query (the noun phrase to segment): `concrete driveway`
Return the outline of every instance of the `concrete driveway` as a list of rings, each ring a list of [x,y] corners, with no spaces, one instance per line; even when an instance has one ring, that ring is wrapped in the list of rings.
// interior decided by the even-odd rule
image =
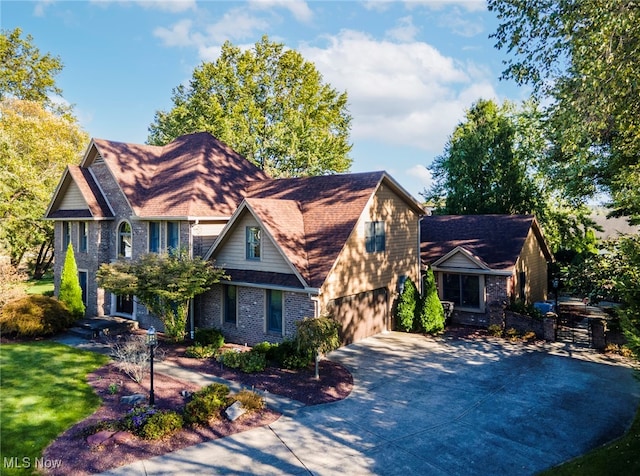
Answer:
[[[334,352],[330,357],[343,363],[353,372],[355,383],[353,392],[347,399],[331,404],[302,408],[285,415],[271,425],[140,462],[109,472],[114,475],[213,474],[416,475],[522,475],[533,474],[582,454],[623,434],[630,424],[640,401],[640,382],[634,378],[632,369],[620,360],[602,356],[590,350],[564,344],[522,345],[489,338],[472,340],[432,338],[393,332],[367,339]]]

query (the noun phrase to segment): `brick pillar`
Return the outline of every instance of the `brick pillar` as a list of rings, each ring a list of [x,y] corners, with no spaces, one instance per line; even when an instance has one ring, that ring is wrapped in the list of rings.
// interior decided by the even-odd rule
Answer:
[[[545,316],[543,319],[543,339],[547,341],[556,341],[556,319],[555,315],[553,316]]]
[[[590,323],[592,330],[592,344],[595,349],[603,350],[606,346],[605,321],[599,319],[591,319]]]
[[[488,304],[489,321],[488,324],[489,326],[493,325],[497,325],[504,329],[505,323],[505,316],[504,312],[505,308],[505,304],[500,301],[494,301]]]

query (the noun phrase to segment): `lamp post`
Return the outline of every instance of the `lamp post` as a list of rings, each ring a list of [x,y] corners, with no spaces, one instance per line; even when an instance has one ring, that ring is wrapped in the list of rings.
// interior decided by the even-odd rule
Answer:
[[[555,312],[558,316],[559,313],[558,304],[558,294],[559,282],[559,278],[555,277],[552,281],[552,285],[554,289],[555,301]]]
[[[157,336],[155,328],[152,325],[147,331],[146,342],[149,347],[150,351],[150,391],[149,404],[153,406],[155,404],[154,387],[154,370],[153,366],[154,362],[154,350],[157,345]]]

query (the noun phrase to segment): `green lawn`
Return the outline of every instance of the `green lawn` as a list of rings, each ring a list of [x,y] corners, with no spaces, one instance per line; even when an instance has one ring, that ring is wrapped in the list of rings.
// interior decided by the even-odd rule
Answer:
[[[31,280],[26,283],[26,292],[29,294],[43,294],[46,292],[54,292],[54,282],[52,276],[48,276],[39,280]]]
[[[640,408],[630,429],[624,436],[608,445],[594,450],[580,457],[562,465],[543,472],[540,476],[616,476],[640,475]]]
[[[86,381],[87,374],[108,362],[106,356],[76,349],[68,346],[51,342],[33,342],[35,343],[0,344],[0,475],[35,473],[33,469],[24,469],[30,463],[33,468],[47,445],[70,426],[86,417],[98,408],[100,400]]]

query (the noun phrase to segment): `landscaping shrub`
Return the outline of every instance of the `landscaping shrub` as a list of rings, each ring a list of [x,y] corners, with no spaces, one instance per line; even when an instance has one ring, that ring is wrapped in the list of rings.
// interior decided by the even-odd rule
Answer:
[[[37,337],[55,334],[69,328],[75,320],[65,304],[53,298],[40,295],[29,295],[5,304],[0,315],[0,334],[19,337]]]
[[[140,435],[142,438],[150,440],[160,439],[170,435],[183,428],[183,419],[181,415],[174,411],[167,410],[165,411],[159,411],[153,414],[148,418],[142,428]]]
[[[267,354],[267,358],[275,363],[282,368],[295,370],[307,367],[313,359],[313,351],[310,349],[305,349],[299,348],[296,342],[290,340],[286,340],[279,344],[271,346]]]
[[[82,291],[79,280],[77,267],[72,244],[69,242],[66,252],[60,280],[59,300],[65,303],[76,320],[84,317],[85,311],[85,306],[82,297]]]
[[[192,358],[204,359],[214,357],[218,349],[218,348],[212,345],[201,345],[199,342],[194,345],[190,346],[186,348],[185,353],[186,356]]]
[[[137,406],[130,409],[120,422],[122,430],[128,431],[138,436],[142,436],[143,429],[148,420],[158,411],[155,408],[145,405]]]
[[[149,360],[150,358],[148,346],[146,344],[146,337],[142,335],[134,335],[132,334],[121,340],[115,341],[111,346],[111,355],[116,362],[116,366],[134,381],[140,383],[144,378],[149,368]]]
[[[260,343],[253,346],[252,350],[256,351],[257,352],[263,353],[268,357],[272,347],[277,345],[278,344],[273,344],[265,341],[265,342]]]
[[[216,350],[224,345],[224,337],[222,333],[219,329],[211,328],[200,328],[195,330],[194,341],[202,346],[211,346]]]
[[[521,300],[515,300],[510,302],[510,304],[505,309],[513,312],[531,317],[537,319],[541,319],[544,317],[540,311],[533,306],[533,304],[527,304]]]
[[[224,352],[219,356],[218,360],[228,367],[233,368],[237,368],[246,373],[253,373],[263,371],[266,367],[267,362],[266,353],[252,349],[252,350],[245,352],[239,352],[232,350]]]
[[[19,299],[26,294],[24,284],[26,280],[26,275],[10,264],[10,263],[0,259],[0,309],[8,302]]]
[[[416,323],[415,321],[417,308],[419,300],[419,295],[415,283],[409,278],[405,281],[403,290],[400,295],[396,309],[396,325],[399,331],[410,332],[416,329]]]
[[[265,407],[265,403],[264,398],[255,392],[248,390],[242,390],[233,396],[234,401],[240,401],[243,408],[249,412],[252,411],[257,411],[262,409]]]
[[[208,424],[212,419],[219,418],[221,409],[228,404],[228,400],[229,388],[223,384],[213,384],[204,388],[193,394],[191,401],[186,404],[184,414],[184,421],[188,424],[195,426],[204,425]]]
[[[430,334],[435,334],[441,332],[444,328],[445,317],[443,307],[438,295],[433,271],[430,267],[426,272],[424,281],[425,291],[424,297],[420,303],[419,322],[423,331]]]
[[[487,328],[489,335],[490,335],[494,337],[501,337],[503,333],[503,331],[502,326],[501,326],[497,324],[492,324]]]

